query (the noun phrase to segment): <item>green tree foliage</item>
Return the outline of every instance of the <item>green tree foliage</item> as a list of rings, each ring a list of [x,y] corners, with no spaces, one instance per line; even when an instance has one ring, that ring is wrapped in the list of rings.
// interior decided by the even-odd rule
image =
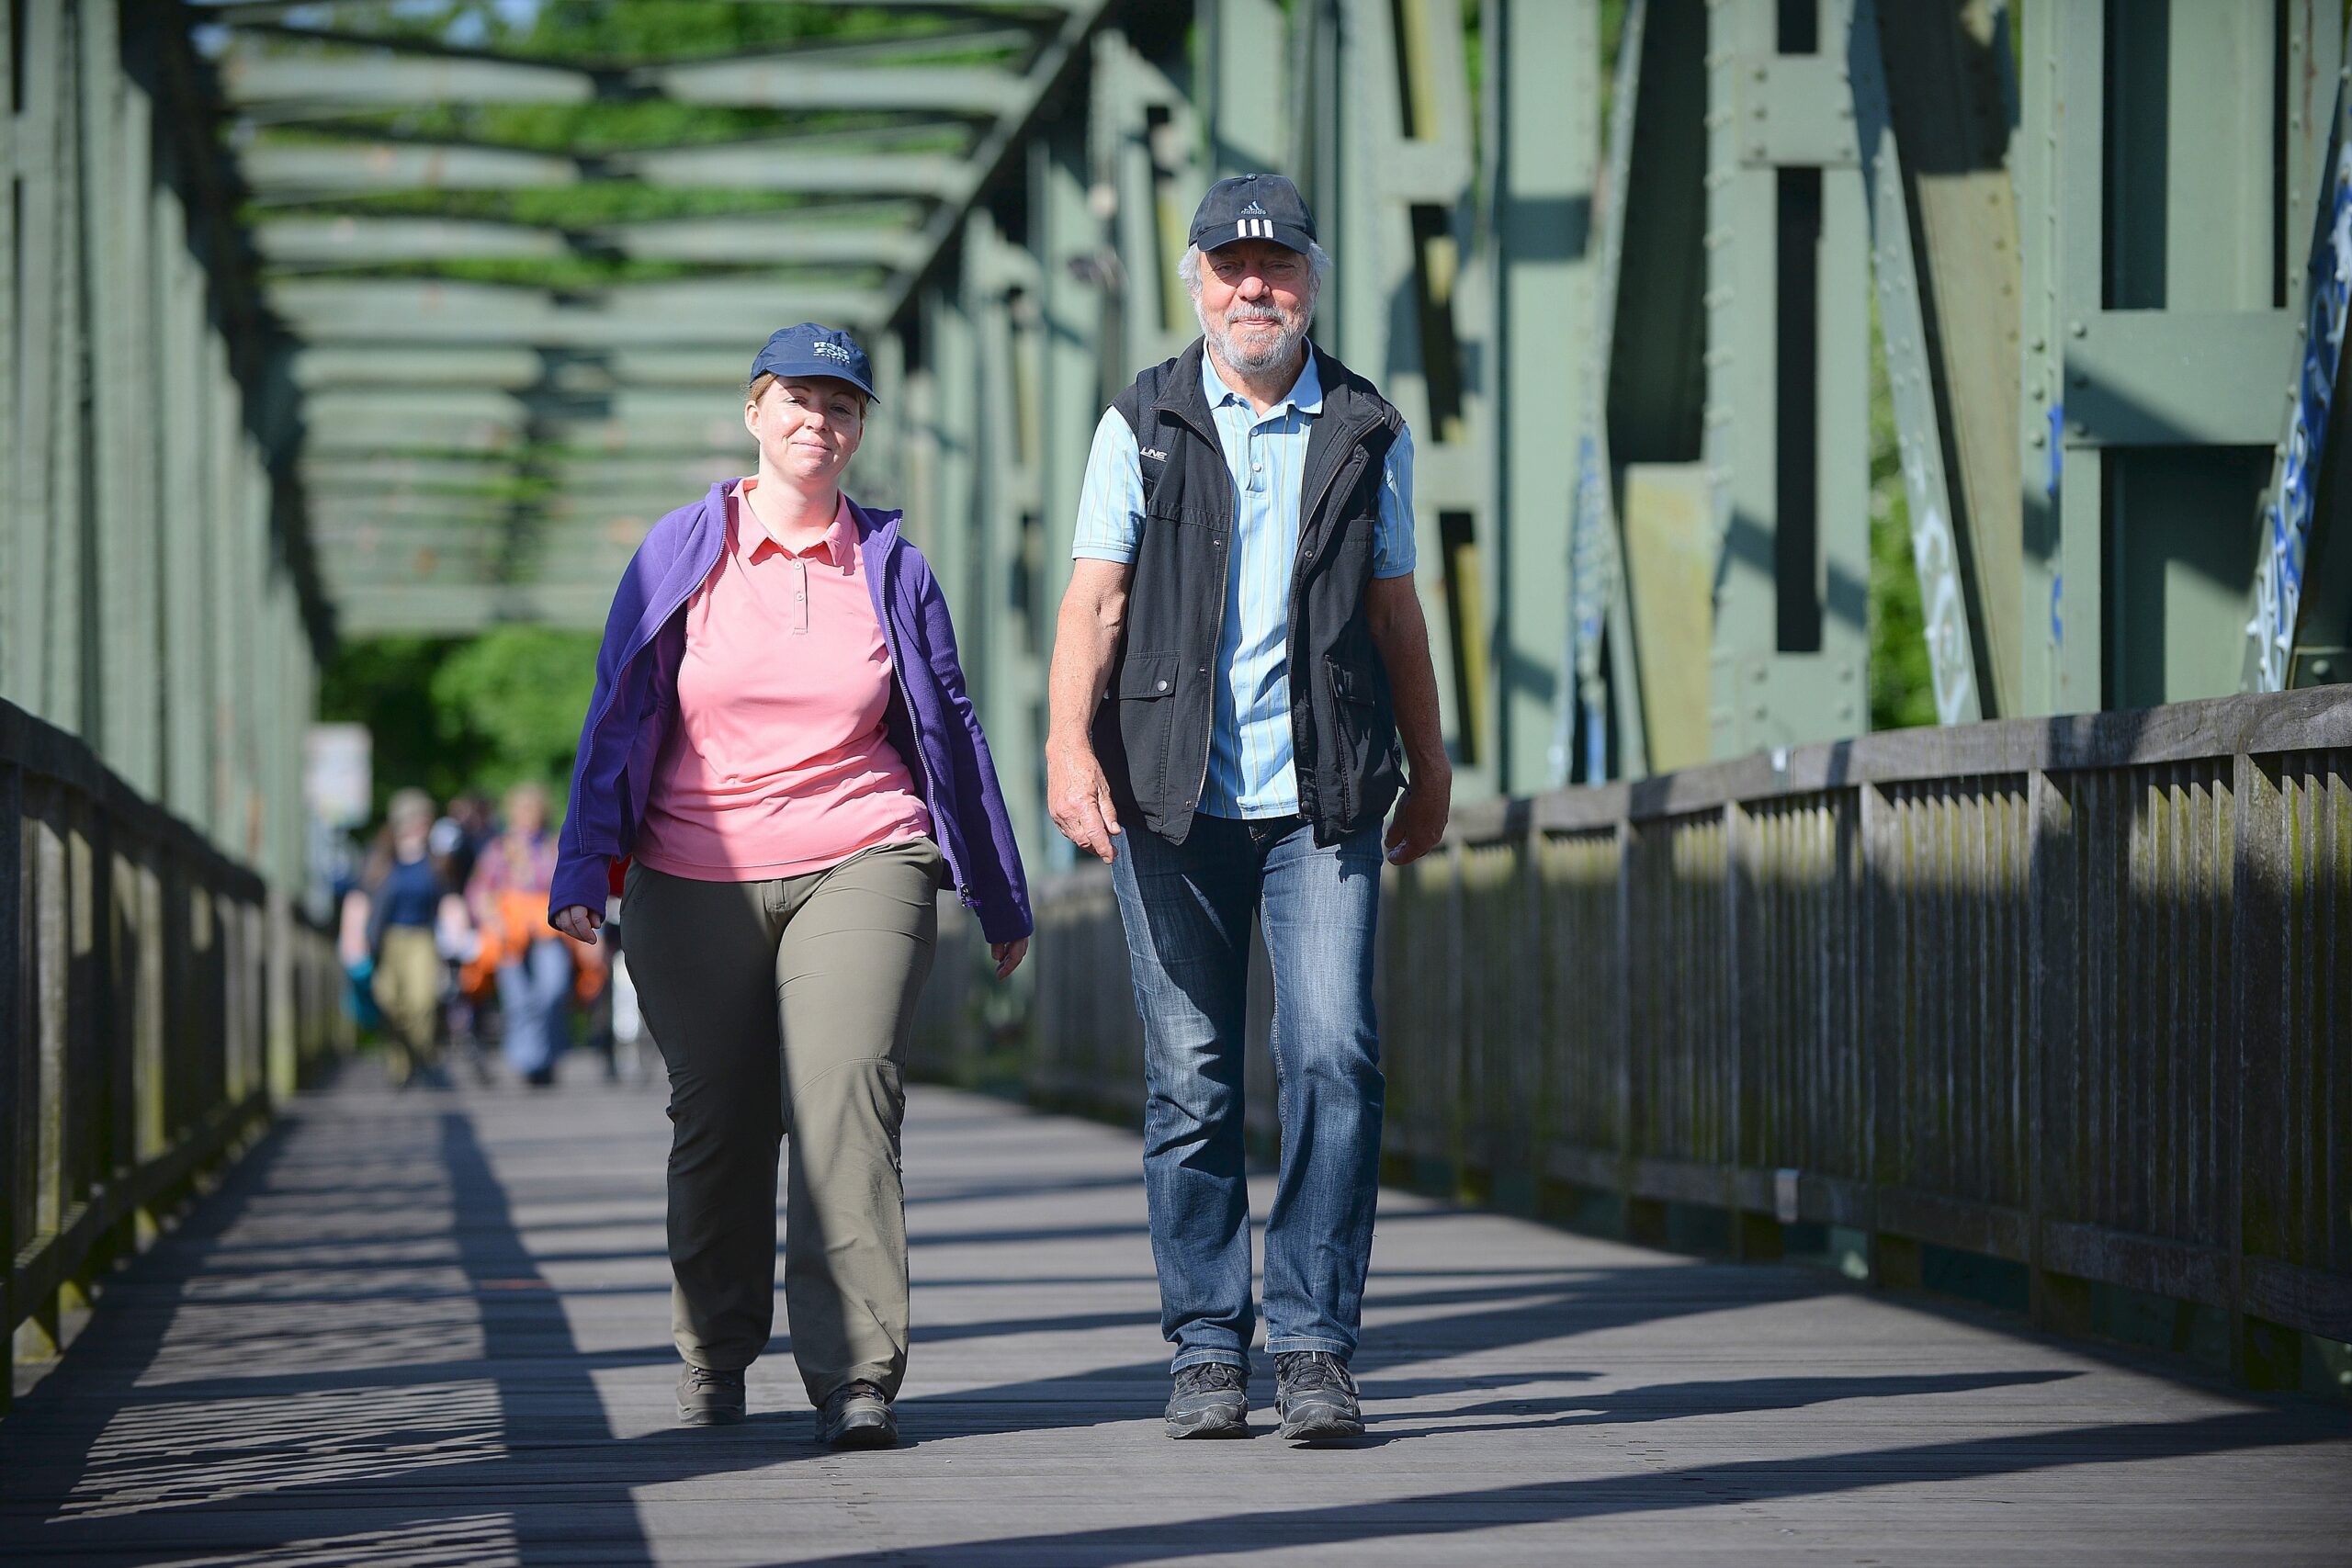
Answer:
[[[1871,402],[1870,502],[1871,577],[1869,604],[1871,728],[1874,730],[1934,725],[1938,722],[1920,594],[1910,539],[1910,524],[1884,354],[1873,306]]]
[[[389,637],[346,641],[322,677],[321,717],[365,724],[373,737],[376,809],[379,814],[391,790],[412,784],[424,789],[440,804],[468,789],[494,795],[526,778],[548,784],[560,804],[593,684],[597,639],[594,633],[515,625],[462,639]]]

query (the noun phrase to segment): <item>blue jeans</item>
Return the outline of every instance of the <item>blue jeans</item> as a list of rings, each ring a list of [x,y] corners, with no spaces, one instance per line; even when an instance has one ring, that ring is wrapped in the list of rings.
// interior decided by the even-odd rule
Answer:
[[[566,1042],[563,1029],[573,976],[571,955],[562,941],[550,936],[535,942],[524,956],[502,964],[497,975],[503,1021],[503,1054],[514,1071],[526,1074],[549,1067]]]
[[[1177,1348],[1171,1368],[1215,1361],[1246,1368],[1253,1330],[1250,1232],[1243,1136],[1243,1058],[1251,922],[1262,919],[1275,989],[1272,1042],[1283,1148],[1265,1242],[1264,1296],[1269,1351],[1322,1350],[1347,1359],[1355,1350],[1374,1218],[1384,1098],[1372,988],[1382,854],[1377,826],[1320,849],[1298,817],[1254,822],[1198,816],[1181,847],[1138,827],[1119,836],[1114,871],[1146,1043],[1146,1190],[1166,1337]]]

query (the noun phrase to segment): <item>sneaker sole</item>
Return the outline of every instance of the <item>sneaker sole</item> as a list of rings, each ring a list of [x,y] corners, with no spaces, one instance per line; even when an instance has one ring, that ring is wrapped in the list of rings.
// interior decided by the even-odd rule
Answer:
[[[1165,1429],[1168,1437],[1178,1440],[1234,1438],[1248,1437],[1249,1431],[1246,1409],[1238,1413],[1211,1409],[1165,1418]]]
[[[895,1446],[899,1438],[894,1425],[879,1423],[865,1423],[846,1427],[824,1439],[824,1446],[837,1450],[881,1449]]]
[[[715,1410],[694,1408],[682,1404],[677,1407],[680,1423],[690,1426],[712,1426],[741,1423],[746,1419],[746,1412],[741,1408]]]
[[[1363,1436],[1364,1427],[1360,1417],[1351,1416],[1334,1408],[1323,1407],[1311,1409],[1285,1418],[1277,1430],[1282,1439],[1296,1442],[1331,1441]]]

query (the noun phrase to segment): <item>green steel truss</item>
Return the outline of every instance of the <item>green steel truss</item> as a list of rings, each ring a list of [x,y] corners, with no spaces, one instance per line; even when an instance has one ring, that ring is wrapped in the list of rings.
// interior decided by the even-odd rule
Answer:
[[[505,617],[595,625],[617,570],[653,516],[746,460],[737,403],[747,353],[772,325],[815,315],[864,332],[884,382],[852,488],[907,513],[955,599],[967,666],[1031,852],[1053,856],[1036,775],[1045,677],[1087,444],[1111,394],[1197,331],[1176,270],[1193,204],[1221,173],[1285,169],[1309,192],[1333,258],[1317,333],[1397,401],[1417,433],[1420,580],[1465,797],[1855,735],[1871,723],[1873,525],[1907,540],[1939,719],[2059,713],[2344,678],[2352,553],[2327,442],[2352,252],[2341,7],[2311,0],[1053,0],[1053,4],[740,5],[742,40],[723,50],[637,43],[594,57],[515,37],[422,37],[382,0],[12,0],[28,56],[7,124],[16,375],[5,384],[10,552],[0,681],[13,698],[109,739],[110,761],[228,833],[293,736],[262,730],[306,708],[311,653],[332,631],[461,631]]]

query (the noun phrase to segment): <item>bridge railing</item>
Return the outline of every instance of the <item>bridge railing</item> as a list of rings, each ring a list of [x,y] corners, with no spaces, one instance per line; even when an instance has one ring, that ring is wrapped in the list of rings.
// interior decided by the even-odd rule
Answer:
[[[7,1261],[0,1311],[0,1409],[5,1409],[14,1359],[55,1354],[63,1314],[84,1303],[96,1277],[147,1240],[197,1173],[235,1154],[266,1121],[274,1098],[291,1092],[346,1036],[333,938],[295,913],[284,896],[107,771],[81,740],[0,702],[0,1258]]]
[[[1735,1249],[1773,1253],[1791,1224],[1849,1227],[1876,1278],[1916,1283],[1930,1247],[2020,1265],[2036,1317],[2056,1328],[2093,1327],[2094,1284],[2120,1286],[2226,1314],[2233,1359],[2253,1381],[2293,1381],[2300,1330],[2352,1339],[2352,694],[2337,689],[2222,699],[2139,712],[1895,732],[1460,811],[1443,849],[1387,880],[1380,996],[1391,1174],[1510,1201],[1601,1206],[1636,1235],[1663,1234],[1678,1205],[1713,1210]],[[1141,1042],[1108,873],[1093,866],[1040,889],[1035,1012],[1020,1073],[1038,1099],[1134,1120],[1141,1111]],[[1248,1108],[1256,1137],[1274,1136],[1261,949]]]

